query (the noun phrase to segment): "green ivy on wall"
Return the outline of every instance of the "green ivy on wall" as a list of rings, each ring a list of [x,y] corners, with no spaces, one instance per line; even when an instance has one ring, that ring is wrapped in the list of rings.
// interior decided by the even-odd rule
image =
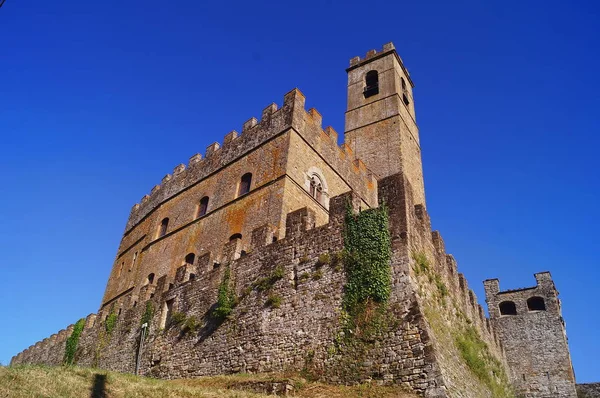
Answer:
[[[85,323],[85,319],[82,318],[77,321],[74,326],[73,330],[71,334],[66,341],[65,353],[64,356],[63,363],[68,366],[73,365],[76,351],[78,346],[79,340],[81,334],[84,329]]]
[[[232,311],[236,304],[237,300],[231,279],[231,272],[228,265],[225,269],[223,277],[218,289],[218,296],[216,306],[212,313],[213,318],[221,320],[225,319]]]
[[[357,311],[367,302],[384,303],[388,301],[391,293],[391,270],[390,266],[391,252],[391,240],[388,227],[389,220],[387,208],[383,204],[380,208],[369,209],[356,214],[348,207],[345,219],[344,241],[345,253],[345,268],[347,279],[343,301],[344,310],[352,317],[357,315]]]
[[[150,325],[150,324],[154,314],[154,307],[152,302],[151,301],[147,301],[145,311],[142,316],[140,323],[142,326],[145,322],[148,326],[149,329]]]
[[[105,324],[105,328],[107,335],[111,335],[115,328],[118,319],[118,315],[116,314],[114,310],[114,306],[113,306],[110,313],[106,319]]]

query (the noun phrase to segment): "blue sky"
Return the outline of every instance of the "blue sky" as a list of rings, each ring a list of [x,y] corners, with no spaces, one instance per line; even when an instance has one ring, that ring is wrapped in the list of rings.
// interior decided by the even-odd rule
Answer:
[[[600,196],[598,168],[600,88],[599,3],[591,1],[430,1],[420,2],[378,1],[258,2],[138,1],[114,2],[8,0],[0,10],[0,165],[2,184],[0,199],[0,303],[0,361],[6,364],[12,355],[98,309],[130,207],[178,164],[221,138],[274,101],[281,105],[283,94],[297,86],[307,96],[307,106],[319,109],[325,124],[343,132],[347,60],[393,40],[415,83],[414,97],[422,144],[428,209],[435,229],[439,230],[483,304],[482,280],[498,276],[502,289],[534,285],[533,273],[550,269],[561,294],[577,381],[600,380],[599,312],[598,308]]]

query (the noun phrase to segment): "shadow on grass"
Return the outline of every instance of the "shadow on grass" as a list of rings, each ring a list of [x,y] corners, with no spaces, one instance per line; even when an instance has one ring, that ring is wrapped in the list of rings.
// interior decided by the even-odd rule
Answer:
[[[94,376],[94,383],[92,387],[91,392],[90,398],[106,398],[106,375],[101,374],[97,374],[95,375]]]

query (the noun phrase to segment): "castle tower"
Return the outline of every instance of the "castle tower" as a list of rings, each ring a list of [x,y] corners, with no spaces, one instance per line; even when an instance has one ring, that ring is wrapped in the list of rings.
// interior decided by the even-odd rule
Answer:
[[[382,178],[401,172],[407,177],[411,185],[415,204],[425,204],[425,198],[418,128],[416,124],[412,90],[414,86],[409,74],[391,42],[383,46],[383,51],[370,50],[364,59],[357,57],[350,59],[350,66],[347,70],[348,75],[347,108],[345,120],[345,142],[353,151],[355,157],[363,160],[369,169]]]
[[[495,329],[505,350],[506,357],[511,373],[511,381],[519,396],[537,398],[559,397],[564,398],[576,398],[575,381],[567,340],[565,324],[561,312],[561,306],[557,291],[549,272],[535,273],[537,283],[535,287],[500,292],[498,279],[486,280],[484,284],[489,313]]]

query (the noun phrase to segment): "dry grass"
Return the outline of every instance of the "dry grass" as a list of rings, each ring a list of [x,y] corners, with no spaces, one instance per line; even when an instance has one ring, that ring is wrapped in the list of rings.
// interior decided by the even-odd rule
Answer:
[[[399,388],[364,385],[348,387],[328,385],[308,382],[296,375],[251,375],[243,374],[231,376],[208,377],[196,379],[168,380],[160,380],[93,369],[74,367],[70,368],[58,367],[27,366],[23,367],[0,367],[0,398],[40,398],[45,397],[78,398],[82,397],[95,398],[172,398],[196,397],[219,398],[263,398],[270,395],[249,392],[235,387],[247,382],[266,380],[289,380],[296,389],[293,397],[338,398],[416,398],[416,396],[402,392]]]

